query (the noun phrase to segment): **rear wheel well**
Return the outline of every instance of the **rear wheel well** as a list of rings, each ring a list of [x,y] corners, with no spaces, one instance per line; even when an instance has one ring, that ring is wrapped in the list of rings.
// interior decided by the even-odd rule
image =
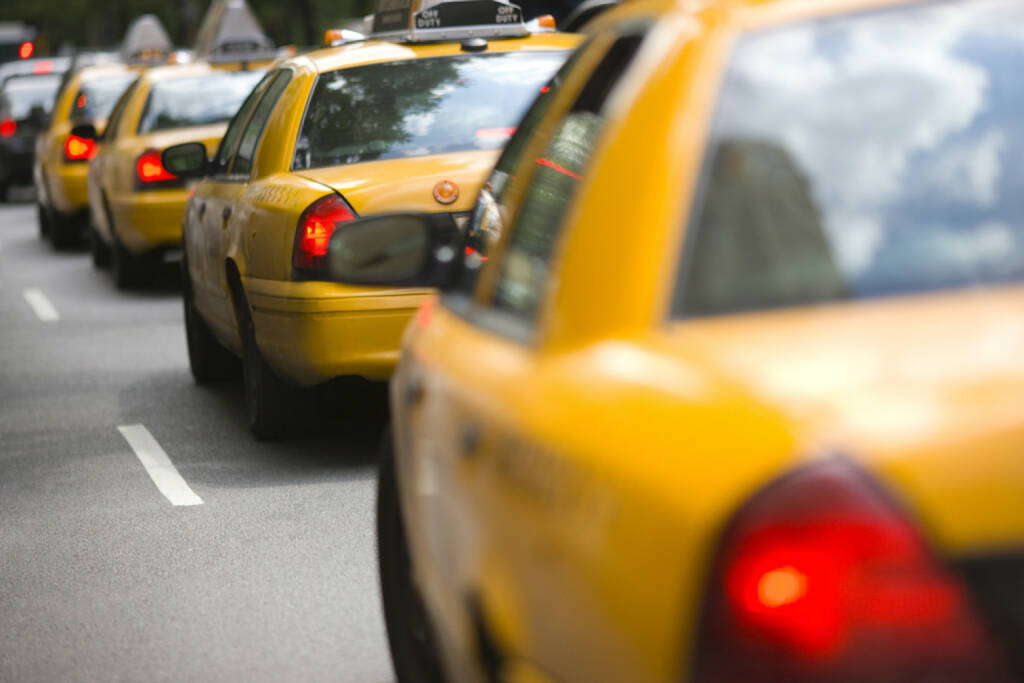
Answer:
[[[248,304],[242,284],[239,269],[233,260],[229,258],[225,262],[225,275],[231,297],[236,319],[240,339],[245,331],[245,325],[251,318],[248,308]]]

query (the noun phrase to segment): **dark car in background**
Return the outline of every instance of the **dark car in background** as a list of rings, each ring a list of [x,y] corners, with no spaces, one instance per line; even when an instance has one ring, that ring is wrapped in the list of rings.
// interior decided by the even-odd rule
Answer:
[[[35,136],[47,125],[61,80],[61,74],[45,74],[13,77],[6,80],[0,88],[0,201],[6,201],[11,186],[20,184],[29,185],[32,181],[32,167]]]

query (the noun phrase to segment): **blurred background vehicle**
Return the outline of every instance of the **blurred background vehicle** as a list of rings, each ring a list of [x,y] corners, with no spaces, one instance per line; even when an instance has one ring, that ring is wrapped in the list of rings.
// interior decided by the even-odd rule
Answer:
[[[95,127],[81,126],[74,131],[83,138],[100,144],[88,174],[91,252],[94,265],[102,268],[110,263],[115,282],[120,289],[144,284],[160,262],[180,260],[182,219],[190,191],[185,180],[169,172],[161,163],[161,152],[171,145],[197,141],[214,150],[236,112],[277,54],[243,0],[237,0],[228,4],[214,4],[193,54],[194,64],[151,68],[132,85],[115,108],[110,125],[100,138]]]
[[[399,680],[716,681],[1018,681],[1024,678],[1024,610],[1018,596],[1024,571],[1024,474],[1019,467],[1024,428],[1024,328],[1017,319],[1024,297],[1020,100],[1024,95],[1024,7],[1011,0],[912,2],[865,0],[804,4],[759,1],[625,4],[597,20],[590,40],[528,113],[480,196],[469,234],[494,234],[469,253],[455,225],[435,215],[407,214],[364,218],[338,227],[328,248],[330,272],[343,283],[442,287],[409,327],[391,388],[393,441],[382,463],[377,514],[382,593]]]
[[[29,59],[36,53],[35,41],[37,32],[35,28],[20,21],[1,21],[0,26],[0,63]]]
[[[326,242],[336,226],[359,215],[407,207],[464,216],[473,197],[525,106],[580,41],[575,35],[527,32],[518,8],[502,2],[426,7],[438,14],[434,29],[410,32],[411,12],[401,21],[379,21],[377,35],[368,40],[310,53],[278,64],[238,112],[211,164],[206,149],[190,145],[166,150],[164,167],[179,174],[205,174],[186,210],[184,234],[186,324],[192,373],[200,383],[223,377],[231,366],[228,349],[241,356],[250,424],[255,435],[265,439],[294,430],[307,389],[346,375],[385,380],[396,358],[400,333],[426,292],[344,287],[325,281]]]
[[[56,93],[61,80],[61,75],[55,73],[12,77],[7,79],[0,86],[0,201],[6,201],[11,185],[31,184],[33,152],[35,137],[48,123]]]
[[[100,135],[115,104],[128,87],[146,69],[164,61],[172,47],[166,32],[154,16],[145,15],[134,21],[125,37],[118,62],[97,58],[100,63],[81,67],[66,80],[58,94],[49,126],[37,137],[33,166],[33,177],[36,190],[40,236],[49,239],[55,248],[63,248],[81,241],[88,225],[87,167],[96,150],[95,140],[75,135],[73,129],[77,126],[89,125]]]

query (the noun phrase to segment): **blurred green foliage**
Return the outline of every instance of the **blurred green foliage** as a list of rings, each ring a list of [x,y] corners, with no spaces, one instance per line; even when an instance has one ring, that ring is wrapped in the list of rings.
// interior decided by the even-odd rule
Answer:
[[[39,29],[39,54],[54,53],[64,45],[97,47],[118,45],[129,23],[140,14],[153,13],[159,17],[174,41],[181,47],[192,47],[197,29],[211,0],[1,0],[0,5],[0,21],[20,20]],[[347,20],[369,14],[375,5],[374,0],[249,0],[250,5],[260,19],[267,34],[279,45],[293,44],[308,45],[320,43],[326,29],[338,26]]]

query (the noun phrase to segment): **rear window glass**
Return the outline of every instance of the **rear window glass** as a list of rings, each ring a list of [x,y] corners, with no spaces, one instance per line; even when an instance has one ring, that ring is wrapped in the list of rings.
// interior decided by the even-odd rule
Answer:
[[[181,78],[153,83],[138,128],[138,133],[229,122],[257,82],[264,76],[265,70],[253,70],[236,72],[217,72],[194,77]]]
[[[5,114],[15,119],[23,119],[28,117],[33,108],[39,107],[44,114],[49,114],[52,109],[55,97],[61,81],[60,76],[41,76],[35,77],[13,78],[7,81],[1,91]]]
[[[138,76],[130,73],[91,79],[82,83],[73,103],[70,115],[70,119],[104,118],[108,117],[120,96]]]
[[[299,169],[481,149],[498,149],[506,142],[526,108],[568,56],[568,51],[521,53],[495,53],[397,61],[343,69],[321,75],[312,95],[297,143],[293,168]]]
[[[675,316],[704,315],[999,283],[1024,278],[1024,53],[1024,7],[1014,0],[985,0],[910,6],[832,18],[754,34],[742,39],[731,61],[711,135],[673,307]]]

